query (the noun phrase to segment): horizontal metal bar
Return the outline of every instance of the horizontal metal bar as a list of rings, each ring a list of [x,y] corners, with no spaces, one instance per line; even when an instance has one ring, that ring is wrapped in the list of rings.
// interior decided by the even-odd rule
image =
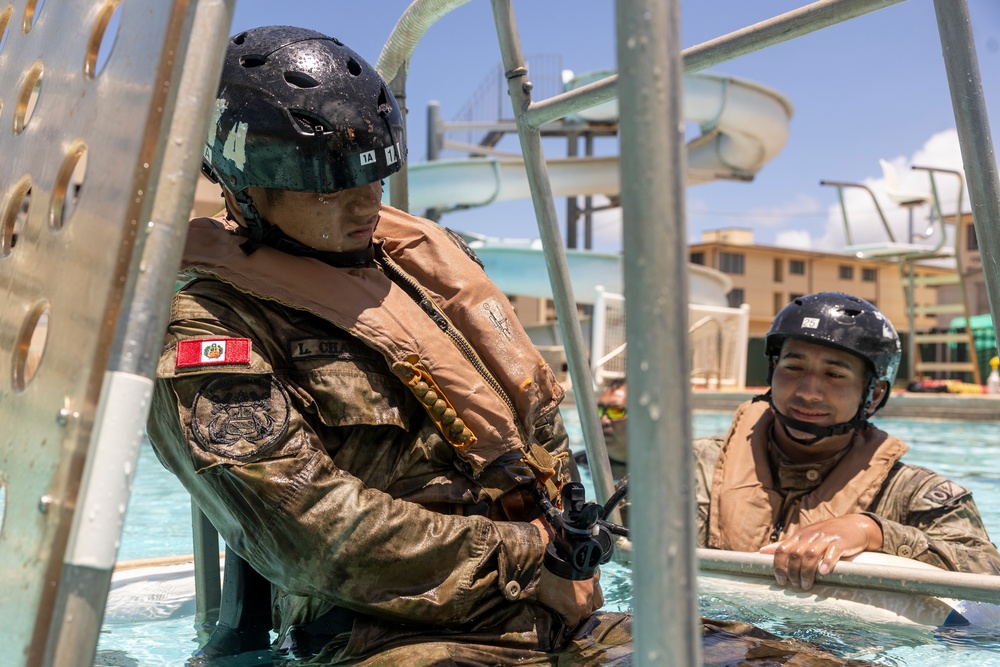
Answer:
[[[494,120],[492,121],[442,121],[440,124],[442,131],[459,132],[477,132],[502,131],[506,133],[516,133],[518,128],[515,120]]]
[[[914,341],[918,344],[943,343],[962,343],[967,344],[971,342],[971,337],[965,333],[932,333],[928,334],[914,334]]]
[[[931,362],[917,361],[915,365],[918,371],[939,372],[970,372],[974,369],[974,365],[970,362]]]
[[[937,304],[939,305],[918,306],[914,307],[914,313],[919,315],[952,314],[964,313],[965,311],[963,304]]]
[[[892,5],[904,0],[820,0],[791,11],[684,50],[684,73],[690,73],[700,71],[750,53],[755,52]]]
[[[944,275],[936,275],[918,276],[911,280],[909,277],[904,277],[902,281],[904,286],[909,286],[911,283],[918,286],[932,286],[958,284],[962,278],[957,274],[946,274]]]
[[[698,72],[733,59],[898,3],[904,0],[821,0],[795,10],[704,43],[682,50],[684,74]],[[531,103],[523,116],[530,129],[534,129],[578,111],[615,99],[618,75],[614,74],[598,81],[544,100]]]
[[[827,575],[817,574],[815,581],[820,584],[865,588],[954,599],[1000,604],[1000,576],[952,572],[950,571],[880,565],[866,565],[842,561]],[[726,573],[773,579],[773,557],[761,554],[703,549],[696,549],[702,571]]]

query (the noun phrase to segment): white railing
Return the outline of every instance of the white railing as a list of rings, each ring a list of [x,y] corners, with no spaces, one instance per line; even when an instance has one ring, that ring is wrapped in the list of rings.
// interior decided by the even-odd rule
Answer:
[[[749,306],[744,303],[739,309],[689,303],[689,349],[691,356],[691,387],[710,389],[741,390],[745,388],[749,334]],[[624,295],[611,293],[599,288],[595,295],[591,340],[591,370],[595,386],[599,387],[608,379],[625,376],[626,359],[625,304]]]

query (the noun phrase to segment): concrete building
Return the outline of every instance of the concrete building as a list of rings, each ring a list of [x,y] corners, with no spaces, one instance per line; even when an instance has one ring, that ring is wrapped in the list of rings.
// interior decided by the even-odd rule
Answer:
[[[864,298],[878,307],[902,334],[909,331],[905,294],[898,262],[884,260],[860,259],[851,255],[754,244],[752,229],[735,228],[703,232],[702,242],[689,245],[689,258],[692,263],[708,266],[729,275],[733,282],[733,289],[729,294],[730,306],[737,307],[744,302],[750,306],[750,338],[764,337],[776,313],[795,297],[821,291],[842,291]],[[929,306],[937,303],[938,296],[936,287],[917,285],[914,302],[919,306]],[[916,276],[945,275],[953,273],[952,269],[922,265],[916,268]],[[919,330],[934,326],[935,318],[918,314],[914,319],[915,328]]]

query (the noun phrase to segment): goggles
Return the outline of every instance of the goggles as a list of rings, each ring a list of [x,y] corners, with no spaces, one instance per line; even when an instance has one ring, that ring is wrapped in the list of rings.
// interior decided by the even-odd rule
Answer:
[[[609,419],[616,420],[624,418],[626,414],[626,407],[615,405],[609,405],[598,403],[599,419],[606,415]]]

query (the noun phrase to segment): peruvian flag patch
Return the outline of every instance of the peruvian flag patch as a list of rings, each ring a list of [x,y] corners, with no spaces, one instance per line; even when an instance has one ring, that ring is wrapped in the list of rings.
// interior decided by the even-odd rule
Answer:
[[[176,352],[176,368],[194,367],[210,365],[226,365],[239,364],[250,365],[250,338],[212,338],[203,339],[182,340],[178,342]]]

